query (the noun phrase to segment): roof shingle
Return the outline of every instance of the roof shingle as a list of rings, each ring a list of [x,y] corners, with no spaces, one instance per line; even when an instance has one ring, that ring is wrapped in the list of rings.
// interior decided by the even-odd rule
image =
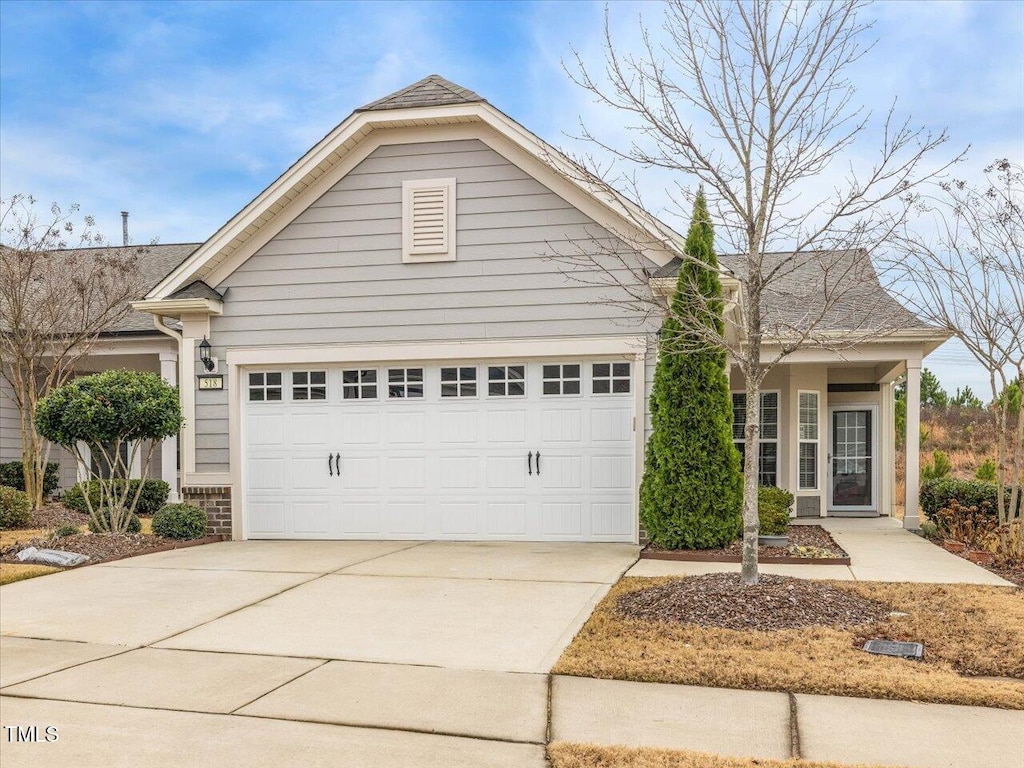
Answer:
[[[355,112],[360,112],[423,107],[441,106],[483,102],[487,101],[483,97],[436,74],[432,74],[421,80],[395,92],[356,109]]]

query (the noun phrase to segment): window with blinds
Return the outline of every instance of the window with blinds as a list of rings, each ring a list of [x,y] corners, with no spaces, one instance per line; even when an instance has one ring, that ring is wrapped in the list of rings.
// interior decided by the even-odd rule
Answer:
[[[414,262],[455,261],[455,201],[456,179],[423,179],[403,182],[403,261],[407,263]]]

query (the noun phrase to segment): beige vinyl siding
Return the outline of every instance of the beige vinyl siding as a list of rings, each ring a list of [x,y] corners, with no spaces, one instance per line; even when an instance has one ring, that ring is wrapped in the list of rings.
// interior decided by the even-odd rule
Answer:
[[[0,377],[0,463],[21,459],[21,434],[20,420],[16,404],[13,398],[13,392],[5,378]]]
[[[236,347],[626,335],[652,330],[637,313],[607,303],[614,289],[567,278],[568,266],[551,255],[573,253],[572,243],[622,245],[592,220],[480,141],[462,140],[379,147],[216,288],[225,293],[224,315],[210,320],[214,354],[224,360],[226,348]],[[409,179],[456,178],[456,261],[410,264],[402,262],[402,182]],[[226,392],[197,392],[196,431],[198,472],[228,471]]]

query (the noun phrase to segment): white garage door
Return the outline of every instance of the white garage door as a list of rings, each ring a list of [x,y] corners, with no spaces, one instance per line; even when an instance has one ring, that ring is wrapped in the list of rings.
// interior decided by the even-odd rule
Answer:
[[[245,371],[243,436],[246,534],[252,538],[341,538],[632,541],[636,534],[634,486],[634,400],[631,362],[607,360],[567,361],[383,364]]]

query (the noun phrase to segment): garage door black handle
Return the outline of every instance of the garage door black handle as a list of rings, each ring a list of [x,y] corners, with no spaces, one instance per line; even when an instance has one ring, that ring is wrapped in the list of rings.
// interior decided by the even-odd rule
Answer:
[[[339,451],[335,457],[335,461],[336,473],[339,478],[341,475],[340,464],[340,460],[341,456]]]
[[[528,453],[528,474],[532,476],[533,472],[532,471],[532,458],[533,454],[532,451]]]
[[[540,461],[541,455],[539,451],[536,454],[536,472],[539,477],[541,473],[541,468]]]
[[[333,478],[332,456],[329,452],[328,457],[328,461],[329,473]]]

